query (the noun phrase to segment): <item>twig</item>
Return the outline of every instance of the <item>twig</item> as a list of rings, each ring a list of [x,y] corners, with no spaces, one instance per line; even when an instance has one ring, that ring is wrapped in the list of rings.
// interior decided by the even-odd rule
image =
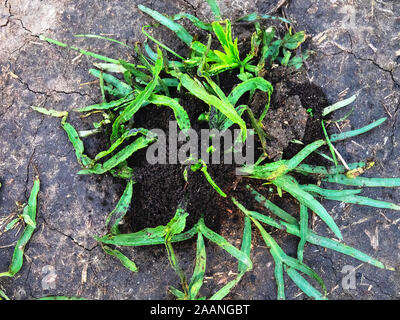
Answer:
[[[271,10],[267,13],[270,14],[277,12],[282,6],[286,4],[287,0],[280,0],[276,6]]]
[[[341,155],[336,148],[332,145],[331,146],[332,148],[338,157],[340,161],[341,161],[343,165],[346,169],[346,170],[350,170],[350,169],[343,157]]]

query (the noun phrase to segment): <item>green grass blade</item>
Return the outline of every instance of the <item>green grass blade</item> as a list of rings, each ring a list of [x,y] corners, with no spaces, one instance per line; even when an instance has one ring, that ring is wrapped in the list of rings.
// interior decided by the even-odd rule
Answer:
[[[172,286],[169,286],[168,290],[178,299],[176,300],[184,300],[185,298],[185,294],[181,291]]]
[[[212,26],[213,30],[225,52],[225,54],[217,50],[213,50],[214,53],[219,56],[220,59],[227,64],[236,63],[240,63],[240,59],[237,44],[237,38],[233,43],[231,29],[231,22],[227,19],[224,20],[225,26],[225,31],[219,22],[217,21],[212,22]]]
[[[88,38],[92,38],[99,39],[116,43],[127,48],[132,49],[133,49],[132,47],[120,41],[108,37],[100,36],[102,35],[88,34],[78,34],[73,36],[76,36],[74,37],[83,38],[81,37]]]
[[[285,298],[284,288],[283,267],[282,258],[285,254],[276,242],[262,226],[258,221],[251,217],[253,222],[259,230],[263,239],[273,258],[275,263],[275,267],[274,272],[275,278],[277,285],[277,296],[278,300],[284,300]]]
[[[359,94],[356,94],[352,96],[351,97],[341,101],[337,102],[334,104],[324,108],[322,114],[323,118],[324,117],[332,112],[342,108],[350,104],[355,101],[358,95]]]
[[[204,240],[202,234],[198,232],[197,244],[196,249],[196,263],[195,267],[189,286],[189,298],[194,300],[197,296],[203,283],[206,266],[206,254]]]
[[[272,183],[283,190],[289,193],[294,197],[301,203],[313,211],[323,220],[339,239],[342,239],[342,235],[340,230],[333,219],[326,210],[312,195],[307,192],[303,190],[297,185],[287,176],[281,176],[273,180]]]
[[[328,135],[324,124],[324,120],[322,120],[321,123],[323,131],[325,138],[326,141],[329,149],[331,153],[333,161],[334,161],[335,166],[338,166],[338,162],[337,160],[335,151],[333,146],[330,140]]]
[[[384,265],[379,261],[360,251],[356,249],[339,242],[337,240],[331,239],[317,235],[312,230],[308,230],[307,237],[307,241],[312,244],[324,247],[350,256],[361,261],[368,263],[375,266],[379,268],[384,268]],[[300,231],[298,226],[282,221],[275,220],[270,217],[266,216],[255,211],[251,211],[247,210],[246,213],[251,217],[278,229],[284,230],[290,234],[300,237]]]
[[[88,156],[84,154],[84,146],[82,141],[79,137],[78,133],[72,125],[65,121],[65,117],[61,122],[61,124],[74,148],[76,157],[79,164],[84,167],[88,167],[91,166],[93,162]]]
[[[308,233],[307,241],[315,245],[321,246],[330,249],[344,254],[350,256],[363,262],[365,262],[382,269],[384,268],[384,265],[379,261],[360,251],[345,244],[341,243],[336,240],[320,236],[316,234],[310,230]]]
[[[281,160],[270,163],[268,163],[264,165],[249,165],[245,166],[240,169],[242,174],[251,175],[253,175],[253,177],[257,177],[262,179],[268,177],[272,172],[277,170],[281,168],[284,164],[285,165],[285,169],[287,168],[286,164],[287,160]]]
[[[150,28],[153,26],[143,26],[142,28],[142,32],[147,38],[151,40],[159,46],[163,48],[164,49],[177,57],[182,60],[186,60],[185,58],[181,56],[170,48],[159,41],[152,36],[146,31],[145,32],[145,28]]]
[[[252,111],[249,107],[246,107],[246,110],[249,116],[251,125],[256,132],[259,138],[263,152],[263,155],[267,156],[266,144],[266,134],[262,127],[262,124],[258,121],[256,120],[254,115]]]
[[[188,213],[183,209],[179,207],[178,207],[174,216],[165,227],[165,231],[166,235],[165,234],[166,241],[169,241],[172,236],[179,234],[184,230],[186,223],[186,219],[188,215]]]
[[[312,297],[317,300],[326,300],[328,299],[317,290],[305,279],[294,269],[290,267],[286,269],[286,271],[289,276],[293,281],[307,296]]]
[[[231,70],[239,67],[241,65],[237,62],[231,63],[227,63],[221,62],[223,63],[215,64],[214,64],[207,70],[208,74],[212,75],[216,75],[225,71]],[[216,50],[214,50],[214,52],[215,54]]]
[[[102,98],[102,103],[106,103],[106,100],[104,86],[104,79],[103,72],[100,73],[99,82]]]
[[[127,131],[112,144],[108,150],[102,151],[96,155],[94,160],[97,161],[113,152],[113,151],[121,145],[127,138],[135,136],[139,134],[143,134],[145,136],[150,137],[149,132],[147,129],[141,128],[137,128]]]
[[[393,203],[388,202],[379,200],[371,199],[367,197],[360,196],[354,195],[347,195],[345,196],[334,196],[326,197],[326,199],[331,200],[340,201],[342,202],[356,204],[365,206],[369,206],[379,208],[395,210],[400,210],[400,206]]]
[[[124,60],[120,59],[119,61],[126,71],[130,72],[135,78],[138,83],[140,84],[147,85],[151,80],[151,76],[142,71],[137,67],[139,67],[127,62]],[[158,60],[157,59],[157,53],[155,53],[155,57],[154,61]],[[141,67],[145,68],[144,66]]]
[[[59,41],[48,38],[42,35],[39,36],[40,40],[43,40],[55,45],[77,51],[82,54],[88,56],[101,60],[105,61],[110,63],[119,64],[118,60],[117,60],[101,55],[85,50],[72,46],[70,46],[66,44]]]
[[[41,107],[31,106],[32,109],[40,113],[54,117],[64,117],[68,116],[68,112],[66,111],[61,111],[49,109],[43,108]]]
[[[205,177],[208,182],[222,197],[226,198],[227,196],[214,181],[208,171],[207,168],[206,164],[203,161],[202,165],[201,169],[200,169],[203,173]]]
[[[284,259],[284,263],[287,265],[304,273],[310,277],[316,280],[324,291],[325,295],[327,293],[325,284],[324,283],[321,277],[312,269],[303,263],[296,259],[289,256],[285,255]]]
[[[112,249],[106,245],[102,245],[102,248],[106,254],[116,257],[122,264],[122,265],[128,269],[133,272],[138,272],[138,269],[135,263],[119,251],[120,250]]]
[[[212,35],[208,33],[208,37],[206,49],[201,55],[200,62],[197,69],[197,75],[200,77],[204,75],[203,69],[204,70],[207,66],[208,68],[207,62],[209,62],[212,60],[206,61],[208,60],[207,58],[209,54],[212,40]],[[206,77],[207,72],[206,74],[205,72],[206,79],[211,86],[215,83],[207,76]],[[198,59],[198,57],[195,57],[195,59]],[[219,89],[219,87],[215,85],[218,89]],[[224,93],[223,96],[225,97]]]
[[[275,260],[275,263],[274,274],[277,285],[277,299],[280,300],[285,300],[284,282],[283,271],[283,264],[281,261],[277,260]]]
[[[246,185],[246,187],[251,193],[254,197],[256,201],[262,205],[267,209],[280,218],[285,221],[291,224],[298,225],[298,221],[291,215],[273,203],[255,190],[249,185]]]
[[[238,124],[242,131],[242,138],[244,142],[246,140],[247,132],[246,124],[244,120],[240,116],[232,105],[224,101],[213,95],[211,95],[198,83],[192,79],[189,75],[182,73],[176,73],[173,75],[178,78],[183,86],[193,95],[202,100],[206,103],[215,107],[234,123]]]
[[[320,166],[316,166],[305,164],[301,164],[293,170],[297,172],[304,174],[309,174],[328,175],[332,175],[340,173],[344,173],[348,170],[343,166],[339,165],[337,167],[335,166],[330,167]],[[348,164],[348,167],[352,170],[365,167],[368,164],[365,162],[360,162],[356,163],[352,163]]]
[[[35,230],[36,226],[36,222],[31,219],[29,212],[29,206],[25,206],[22,214],[21,217],[24,221],[26,225],[28,225],[34,228]]]
[[[226,103],[229,103],[229,101],[225,94],[222,90],[209,76],[205,76],[205,78],[210,86],[214,92],[218,97],[220,99]]]
[[[135,152],[146,147],[153,142],[154,142],[154,138],[143,137],[139,137],[132,143],[117,153],[112,157],[108,160],[102,164],[95,164],[92,168],[80,170],[77,174],[103,174],[117,166],[121,163],[127,159]]]
[[[384,117],[379,119],[368,125],[358,129],[331,135],[330,140],[331,142],[335,142],[350,138],[364,133],[369,131],[380,125],[388,119]]]
[[[98,70],[96,69],[89,69],[89,73],[94,76],[98,78],[103,77],[104,81],[114,86],[117,91],[119,96],[124,97],[128,96],[132,93],[133,89],[128,84],[109,74]]]
[[[244,227],[243,232],[241,249],[240,250],[246,254],[249,258],[250,259],[251,246],[252,234],[251,225],[251,221],[249,217],[245,215],[244,220]],[[239,261],[238,266],[238,272],[240,273],[248,271],[248,266],[243,263]]]
[[[20,220],[20,218],[18,217],[14,219],[7,224],[4,230],[7,231],[11,230]]]
[[[112,63],[93,63],[94,66],[99,69],[105,72],[118,73],[123,73],[127,71],[128,70],[121,65],[119,65]]]
[[[30,225],[26,225],[22,235],[18,240],[15,247],[11,263],[7,272],[0,273],[0,277],[12,277],[19,272],[23,264],[23,259],[24,249],[26,245],[29,241],[35,229],[35,228]],[[36,177],[34,180],[33,185],[28,201],[26,212],[30,219],[36,224],[37,198],[38,193],[40,189],[40,180]]]
[[[330,157],[324,153],[318,150],[316,150],[315,153],[319,155],[329,161],[333,163],[334,163],[334,160]]]
[[[319,187],[315,185],[310,184],[308,185],[301,185],[300,187],[305,191],[318,194],[324,197],[336,197],[352,195],[358,194],[362,192],[362,189],[339,190],[335,190],[325,189]]]
[[[160,49],[158,49],[158,58],[155,65],[153,73],[153,80],[149,82],[145,89],[137,95],[135,99],[129,104],[117,118],[114,122],[112,128],[111,141],[116,141],[120,127],[121,124],[129,120],[149,98],[156,86],[159,74],[163,66],[163,60],[162,53]]]
[[[93,237],[98,241],[102,243],[115,245],[120,246],[135,246],[156,245],[165,243],[165,226],[161,226],[154,228],[146,228],[142,230],[135,233],[114,235],[106,235],[102,237]],[[183,233],[176,235],[171,238],[170,242],[179,242],[187,240],[191,238],[196,235],[198,230],[196,225],[189,230]]]
[[[251,269],[252,267],[252,263],[248,256],[243,252],[238,249],[231,244],[224,238],[210,229],[205,226],[204,221],[202,218],[199,222],[198,226],[199,230],[205,237],[219,246],[230,254],[234,257],[239,261],[240,261],[247,266],[247,268]]]
[[[294,34],[288,33],[286,33],[283,39],[283,47],[287,48],[285,49],[293,50],[297,49],[301,43],[305,41],[306,37],[305,32],[303,31],[299,31]]]
[[[203,21],[196,17],[190,14],[186,13],[178,13],[180,14],[176,14],[171,17],[173,21],[179,20],[183,18],[185,18],[192,22],[196,27],[209,32],[212,32],[212,29],[211,24],[203,22]]]
[[[221,300],[227,295],[228,295],[233,288],[235,286],[239,283],[242,278],[244,274],[244,272],[242,272],[233,280],[229,282],[223,287],[214,294],[209,300]]]
[[[306,243],[307,239],[308,227],[308,211],[307,207],[301,204],[300,207],[300,241],[298,245],[297,252],[297,257],[300,262],[303,262],[303,257],[304,247]]]
[[[186,224],[186,220],[188,213],[182,208],[178,207],[174,216],[169,222],[166,226],[164,231],[165,245],[167,251],[168,257],[170,264],[180,279],[182,287],[184,291],[184,295],[185,299],[189,297],[189,287],[186,276],[184,272],[181,268],[177,257],[175,254],[173,247],[171,243],[171,238],[175,235],[180,234],[184,229]]]
[[[180,279],[181,285],[183,289],[184,293],[184,298],[186,299],[189,297],[187,280],[184,272],[181,268],[177,257],[174,252],[172,244],[167,240],[166,239],[165,246],[167,251],[169,262],[171,266]]]
[[[231,92],[228,97],[228,99],[232,105],[236,105],[237,102],[243,94],[249,91],[251,92],[252,91],[257,89],[266,92],[268,92],[269,95],[271,95],[273,91],[273,87],[270,82],[260,77],[256,77],[251,79],[250,79],[243,82],[236,86]]]
[[[294,169],[307,157],[313,152],[320,147],[325,144],[325,141],[321,139],[314,142],[310,144],[305,147],[293,157],[289,160],[286,163],[288,169],[286,170],[290,171]]]
[[[282,221],[276,220],[268,216],[266,216],[255,211],[251,211],[247,209],[242,205],[234,198],[232,196],[232,200],[235,205],[246,215],[268,224],[272,226],[281,230],[284,230],[288,228],[288,225],[290,225],[297,228],[293,230],[298,230],[298,227],[299,226],[292,225],[286,222]]]
[[[178,101],[172,98],[166,96],[160,95],[152,94],[149,99],[149,102],[156,105],[162,105],[170,107],[173,111],[174,112],[175,118],[179,127],[182,131],[186,131],[187,129],[191,128],[189,117],[187,113],[184,108],[180,105]]]
[[[238,19],[235,21],[242,22],[253,22],[259,20],[265,20],[269,19],[274,20],[279,20],[285,23],[291,24],[291,21],[288,20],[284,18],[276,16],[271,16],[266,14],[262,15],[259,14],[255,12],[250,14],[249,14]]]
[[[0,289],[0,300],[4,300],[2,299],[6,300],[10,300],[3,290]]]
[[[230,119],[226,118],[225,118],[221,125],[218,127],[217,128],[221,131],[227,130],[229,128],[234,124]],[[236,107],[235,108],[239,116],[242,116],[247,107],[246,105],[240,105]]]
[[[124,162],[122,163],[115,168],[110,170],[110,173],[115,177],[123,179],[129,180],[133,178],[133,169],[129,167],[126,162]]]
[[[272,237],[262,226],[257,220],[250,215],[250,217],[253,222],[259,230],[266,245],[270,250],[272,255],[273,255],[274,259],[277,257],[279,261],[283,260],[281,258],[285,255],[283,251]]]
[[[272,166],[256,168],[258,167],[250,167],[246,169],[252,173],[252,177],[256,178],[261,179],[273,180],[293,170],[298,167],[301,162],[313,152],[321,146],[325,144],[325,141],[321,139],[314,142],[310,144],[305,147],[299,152],[289,160],[278,162],[274,165],[277,168],[272,172],[268,172],[267,168]],[[259,169],[252,172],[251,172],[251,169]]]
[[[216,1],[217,0],[206,0],[209,5],[214,16],[216,20],[222,20],[220,9]]]
[[[229,40],[226,32],[222,26],[218,21],[213,21],[212,26],[213,30],[221,45],[225,51],[225,54],[219,51],[215,50],[214,52],[220,56],[221,60],[225,61],[227,57],[223,57],[222,55],[226,55],[230,53],[229,46]],[[226,62],[231,61],[229,62],[234,62],[233,60],[229,60]],[[233,59],[232,55],[231,58]]]
[[[336,174],[334,175],[329,175],[323,178],[322,177],[322,181],[326,181],[350,186],[367,187],[400,187],[400,178],[373,178],[361,177],[349,178],[345,175],[341,174]]]
[[[131,100],[125,97],[123,98],[105,103],[96,104],[87,106],[82,108],[78,108],[73,111],[80,112],[87,112],[97,110],[106,110],[116,108],[130,101]]]
[[[131,179],[127,184],[127,185],[125,189],[114,210],[112,210],[106,219],[105,225],[108,226],[112,218],[114,221],[113,225],[112,223],[111,232],[113,234],[119,234],[118,226],[121,220],[123,219],[127,212],[130,205],[132,198],[133,186],[133,182]]]
[[[139,9],[152,17],[152,18],[168,28],[175,33],[178,37],[180,39],[187,45],[190,46],[191,42],[192,42],[193,38],[187,31],[184,27],[167,17],[156,11],[139,4],[138,7]]]
[[[317,281],[321,286],[326,293],[326,288],[321,278],[316,272],[306,265],[298,260],[286,255],[284,252],[269,233],[265,231],[265,230],[259,222],[253,218],[251,218],[252,220],[259,230],[267,246],[270,250],[271,254],[276,262],[279,261],[284,263],[306,274]]]

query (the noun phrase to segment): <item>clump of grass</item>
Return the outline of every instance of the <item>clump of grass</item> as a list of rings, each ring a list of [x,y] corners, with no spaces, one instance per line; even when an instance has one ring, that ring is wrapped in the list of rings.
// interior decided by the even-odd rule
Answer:
[[[49,115],[62,118],[61,123],[75,149],[76,157],[82,168],[77,174],[109,174],[127,180],[126,188],[116,207],[106,218],[109,234],[94,238],[102,245],[105,252],[119,259],[124,266],[134,272],[138,271],[136,264],[119,251],[108,246],[123,246],[165,245],[171,265],[179,277],[182,289],[170,287],[170,291],[179,299],[206,299],[199,295],[206,268],[206,255],[204,237],[219,246],[238,260],[238,276],[212,295],[209,299],[223,299],[252,267],[251,255],[252,223],[258,229],[275,263],[275,273],[278,299],[284,299],[284,271],[305,294],[316,299],[326,299],[327,290],[320,276],[303,262],[304,247],[307,242],[337,251],[380,268],[385,268],[382,263],[367,255],[336,240],[317,235],[308,226],[308,211],[315,212],[327,225],[336,237],[341,240],[342,234],[336,223],[317,198],[399,210],[397,205],[360,196],[362,189],[346,190],[328,190],[315,185],[301,185],[292,173],[315,176],[320,180],[361,187],[381,186],[386,187],[400,186],[400,179],[363,178],[358,176],[371,165],[362,162],[349,164],[348,168],[338,165],[332,143],[367,132],[384,122],[385,118],[359,129],[325,137],[306,146],[291,159],[262,164],[267,157],[265,133],[262,122],[268,111],[273,87],[262,75],[275,63],[287,67],[300,68],[308,53],[296,53],[299,46],[307,38],[304,31],[293,33],[291,27],[283,37],[279,37],[274,27],[262,28],[261,19],[279,19],[291,24],[285,19],[254,13],[240,19],[236,23],[254,23],[254,32],[251,38],[251,51],[241,60],[237,39],[232,37],[232,22],[223,18],[215,0],[208,0],[216,20],[208,24],[189,14],[183,13],[168,17],[140,4],[138,8],[169,29],[188,47],[188,54],[185,58],[145,31],[151,26],[144,26],[142,30],[148,39],[158,45],[155,52],[147,42],[142,46],[136,44],[134,49],[140,64],[107,57],[41,36],[41,40],[73,50],[102,61],[94,64],[96,68],[88,71],[99,80],[103,102],[74,110],[87,116],[96,111],[103,115],[103,121],[95,123],[92,131],[78,132],[67,121],[68,113],[34,107],[36,111]],[[151,104],[170,107],[182,132],[192,127],[188,115],[178,100],[171,97],[171,89],[186,91],[209,106],[209,111],[201,115],[200,119],[208,122],[210,128],[226,129],[236,124],[241,130],[241,141],[246,141],[248,129],[242,115],[247,110],[253,128],[256,132],[264,152],[255,165],[242,167],[242,171],[248,178],[262,180],[274,186],[281,196],[284,191],[299,201],[300,221],[259,193],[249,184],[247,188],[250,196],[265,207],[265,211],[277,216],[272,217],[263,213],[249,210],[235,198],[229,199],[243,213],[244,223],[241,249],[237,248],[220,235],[206,226],[202,217],[190,230],[186,230],[187,213],[184,200],[179,206],[173,219],[167,224],[144,229],[135,233],[121,234],[117,226],[126,213],[132,198],[132,186],[135,182],[133,169],[128,166],[127,159],[133,156],[135,152],[148,146],[156,140],[147,129],[131,127],[131,118],[141,109]],[[187,240],[196,236],[197,240],[195,269],[189,282],[180,266],[173,248],[174,243]],[[106,124],[111,124],[110,147],[98,154],[93,160],[86,155],[81,138],[101,132]],[[263,225],[268,225],[287,232],[300,238],[296,258],[288,256]],[[237,105],[240,98],[246,93],[254,94],[256,90],[267,92],[268,98],[261,115],[257,118],[248,105]],[[330,147],[335,165],[331,168],[302,164],[305,159],[325,144]],[[228,94],[218,86],[218,76],[235,69],[239,71],[238,77],[241,82]],[[194,26],[208,33],[207,44],[197,40],[177,21],[183,18],[188,19]],[[205,178],[222,198],[227,196],[214,182],[204,162],[200,161],[190,166],[193,171],[200,170],[204,173]],[[329,107],[323,114],[327,114],[353,101],[351,99]],[[94,35],[77,35],[81,37],[99,38],[127,46],[119,41]],[[217,40],[221,49],[211,49],[211,39]],[[314,287],[305,277],[316,280],[320,289]],[[109,73],[122,73],[123,81]],[[107,102],[105,93],[116,99]],[[166,52],[173,56],[173,60],[168,60]],[[122,147],[123,142],[128,142],[128,146]],[[109,160],[100,162],[107,155]]]

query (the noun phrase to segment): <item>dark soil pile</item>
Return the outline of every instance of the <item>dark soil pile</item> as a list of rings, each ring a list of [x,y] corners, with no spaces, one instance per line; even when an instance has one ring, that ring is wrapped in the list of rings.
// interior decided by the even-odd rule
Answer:
[[[146,160],[146,149],[136,153],[129,163],[135,170],[135,177],[136,181],[131,208],[127,219],[129,232],[137,231],[143,228],[167,224],[174,215],[179,204],[183,204],[189,214],[187,222],[188,228],[197,222],[200,217],[204,216],[206,224],[217,232],[227,213],[234,210],[230,197],[234,196],[250,209],[254,206],[245,188],[246,184],[250,183],[265,195],[268,187],[262,186],[262,182],[247,179],[235,175],[236,164],[230,165],[221,164],[217,165],[209,164],[208,169],[211,176],[218,186],[227,194],[227,198],[221,197],[206,180],[202,172],[189,172],[187,183],[183,177],[184,166],[179,164],[162,164],[149,165]],[[271,106],[264,123],[268,137],[268,151],[272,159],[282,158],[286,159],[294,155],[304,146],[289,142],[293,139],[301,140],[306,144],[322,137],[321,120],[322,109],[328,105],[327,100],[321,89],[310,83],[304,71],[291,70],[283,67],[278,67],[265,74],[265,78],[271,82],[275,89],[272,97]],[[173,113],[169,108],[149,106],[140,110],[135,116],[134,127],[157,128],[164,130],[168,134],[168,127],[169,121],[174,121]],[[189,116],[192,127],[196,131],[207,127],[207,123],[198,122],[197,118],[202,112],[207,111],[209,107],[197,99],[187,94],[176,93]],[[262,93],[256,93],[250,105],[255,115],[259,116],[267,101],[267,96]],[[225,92],[229,92],[238,80],[233,72],[229,77],[225,77],[220,85]],[[307,114],[306,109],[311,109],[313,114],[312,118]],[[252,128],[249,122],[244,113],[248,128]],[[256,155],[255,160],[262,153],[260,149]],[[321,158],[317,157],[320,164]]]

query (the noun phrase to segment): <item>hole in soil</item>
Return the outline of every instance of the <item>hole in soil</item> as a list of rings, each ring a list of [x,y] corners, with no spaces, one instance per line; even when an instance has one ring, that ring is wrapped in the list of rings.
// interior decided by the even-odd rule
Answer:
[[[249,183],[264,194],[268,194],[269,186],[262,186],[262,182],[239,177],[235,175],[236,165],[208,164],[208,170],[215,183],[227,194],[227,198],[221,197],[206,180],[202,172],[189,172],[188,183],[183,176],[184,166],[179,164],[162,164],[149,165],[146,160],[146,149],[136,152],[128,164],[134,168],[136,181],[131,208],[126,217],[127,225],[121,230],[129,232],[135,232],[144,228],[167,224],[174,215],[179,203],[185,199],[186,209],[189,214],[187,221],[188,228],[194,225],[203,214],[206,225],[218,232],[228,212],[236,211],[229,198],[234,196],[249,209],[254,208],[254,202],[248,195],[245,185]],[[271,160],[289,159],[305,146],[290,142],[294,139],[302,141],[306,144],[324,137],[321,126],[321,115],[323,108],[329,104],[322,89],[309,82],[305,71],[292,70],[282,67],[276,67],[265,74],[265,78],[272,83],[274,90],[272,97],[271,106],[264,121],[264,125],[269,137],[267,141],[268,150]],[[150,106],[140,109],[135,116],[135,127],[143,127],[149,129],[158,128],[166,132],[168,137],[169,121],[174,121],[174,116],[169,108]],[[197,99],[187,94],[174,93],[180,98],[180,102],[187,112],[191,121],[192,128],[197,131],[207,127],[196,119],[202,112],[207,111],[209,107]],[[249,103],[256,116],[260,115],[267,100],[267,95],[262,92],[257,92]],[[220,80],[220,85],[224,92],[229,92],[238,81],[234,72]],[[325,164],[324,159],[318,155],[307,158],[307,163],[314,164]],[[261,153],[261,146],[256,144],[258,140],[255,136],[256,145],[259,153],[254,156],[256,160]],[[243,114],[248,126],[251,127],[247,114]],[[276,199],[278,205],[287,200],[283,199]],[[299,177],[301,183],[313,181],[306,181],[304,177]]]

